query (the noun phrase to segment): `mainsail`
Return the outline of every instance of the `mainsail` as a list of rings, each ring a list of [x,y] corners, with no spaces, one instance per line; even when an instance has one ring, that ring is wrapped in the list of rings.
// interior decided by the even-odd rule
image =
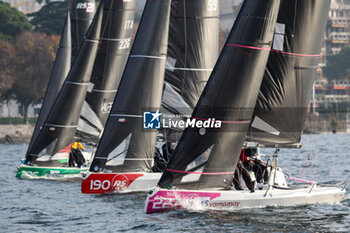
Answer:
[[[172,2],[172,9],[170,18],[169,35],[169,40],[165,81],[167,87],[165,91],[162,105],[168,109],[179,109],[174,103],[173,99],[167,97],[174,91],[183,99],[190,109],[190,115],[198,101],[218,57],[219,49],[219,1],[211,1],[211,3],[201,0],[192,0],[190,1],[182,0]]]
[[[37,120],[35,128],[29,145],[28,152],[32,150],[32,146],[33,142],[37,140],[37,137],[44,122],[47,117],[52,106],[61,88],[64,81],[67,76],[70,69],[71,63],[71,36],[70,17],[68,12],[67,14],[63,30],[61,36],[60,42],[55,61],[48,84],[44,99],[43,100],[42,105],[39,116]]]
[[[98,142],[100,136],[110,111],[129,55],[132,42],[132,34],[134,21],[135,5],[135,0],[124,1],[116,0],[107,0],[105,3],[102,25],[101,40],[92,73],[90,84],[81,115],[76,136],[81,141]]]
[[[316,71],[320,56],[320,51],[321,47],[330,4],[330,0],[283,0],[281,6],[277,21],[273,46],[268,62],[257,102],[255,117],[250,130],[248,132],[248,139],[258,143],[264,146],[279,147],[293,147],[300,142],[312,88],[316,75]]]
[[[144,111],[159,110],[161,103],[162,90],[164,78],[168,39],[168,35],[170,8],[170,0],[148,0],[145,7],[135,40],[111,111],[104,131],[91,166],[90,171],[94,172],[101,171],[105,168],[114,171],[125,171],[132,172],[151,171],[155,149],[157,131],[154,129],[143,129],[142,119]]]
[[[218,57],[219,49],[219,1],[213,1],[193,0],[189,1],[183,0],[172,1],[171,9],[169,32],[168,52],[165,76],[165,82],[162,101],[162,110],[163,116],[168,115],[177,115],[183,117],[190,116],[203,90]],[[182,133],[182,129],[178,127],[160,131],[167,141],[178,141]]]
[[[229,186],[233,178],[234,171],[237,163],[242,145],[251,121],[258,94],[272,43],[275,25],[280,4],[280,0],[246,0],[234,25],[206,86],[192,115],[192,119],[211,119],[216,122],[221,121],[221,128],[186,128],[159,183],[159,187],[168,188],[174,185],[178,188],[200,189],[217,187],[222,188]]]
[[[61,89],[35,141],[33,141],[32,146],[27,153],[26,162],[30,164],[34,162],[38,157],[51,156],[67,146],[71,143],[77,127],[79,117],[86,94],[91,75],[94,60],[96,56],[100,35],[103,12],[103,5],[104,1],[101,1],[99,9],[86,35],[81,48]],[[50,165],[50,160],[46,161],[47,165]]]
[[[71,31],[72,37],[72,62],[73,62],[78,52],[81,47],[84,37],[93,19],[95,12],[95,0],[70,0],[71,27],[72,33]]]

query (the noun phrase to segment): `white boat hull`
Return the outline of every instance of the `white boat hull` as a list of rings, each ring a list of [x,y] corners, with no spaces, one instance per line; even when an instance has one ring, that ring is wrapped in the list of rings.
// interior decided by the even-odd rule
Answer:
[[[270,206],[289,206],[304,205],[320,203],[331,204],[338,203],[345,197],[345,189],[334,187],[323,187],[315,186],[311,191],[311,185],[310,187],[297,189],[272,189],[267,192],[267,190],[258,190],[253,193],[246,191],[209,191],[174,190],[160,189],[156,188],[152,193],[148,195],[146,202],[146,212],[149,213],[161,212],[169,210],[180,209],[205,210],[207,209],[232,210],[246,208],[260,208]]]

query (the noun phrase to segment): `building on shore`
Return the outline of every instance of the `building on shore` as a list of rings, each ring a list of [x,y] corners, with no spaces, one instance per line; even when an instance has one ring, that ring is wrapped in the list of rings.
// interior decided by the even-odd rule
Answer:
[[[332,0],[331,4],[331,8],[329,14],[329,19],[327,23],[326,33],[325,46],[325,55],[328,56],[334,55],[340,52],[342,48],[347,47],[345,46],[350,46],[350,0]]]
[[[44,4],[45,1],[42,1],[44,2],[40,4],[34,0],[2,0],[5,2],[9,3],[12,7],[16,8],[20,11],[25,14],[35,13],[35,12],[39,11]]]

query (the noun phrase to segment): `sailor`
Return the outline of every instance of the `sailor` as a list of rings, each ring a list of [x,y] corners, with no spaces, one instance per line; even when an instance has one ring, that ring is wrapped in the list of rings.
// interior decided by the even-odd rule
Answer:
[[[255,192],[255,177],[243,166],[243,162],[240,160],[239,159],[234,175],[233,184],[236,190],[243,190],[243,187],[241,183],[240,182],[240,177],[242,177],[246,186],[251,192]]]
[[[69,156],[69,167],[75,167],[75,162],[77,165],[77,167],[80,167],[86,162],[84,157],[81,151],[80,150],[86,151],[80,142],[74,142],[73,144],[72,142],[71,150]]]
[[[243,163],[243,166],[250,171],[253,171],[255,176],[258,183],[264,183],[264,172],[266,168],[265,164],[264,163],[261,159],[257,148],[243,148],[241,152],[240,159]]]
[[[175,147],[175,143],[171,142],[166,142],[168,143],[164,143],[162,147],[163,157],[166,162],[168,162],[169,161],[171,156],[174,151]]]
[[[156,146],[156,150],[154,158],[154,165],[152,169],[153,172],[164,172],[165,169],[167,165],[167,161],[165,161],[163,157],[160,153],[159,149]]]

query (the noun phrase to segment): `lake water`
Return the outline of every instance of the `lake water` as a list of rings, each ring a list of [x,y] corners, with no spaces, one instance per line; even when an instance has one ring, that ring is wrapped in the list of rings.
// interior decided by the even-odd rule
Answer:
[[[158,214],[146,215],[144,209],[145,194],[93,196],[80,194],[80,181],[22,180],[15,178],[16,168],[24,155],[28,145],[0,145],[0,154],[2,161],[0,172],[0,232],[119,232],[238,232],[350,232],[350,206],[349,191],[346,198],[340,205],[315,205],[294,207],[251,209],[229,212],[214,211],[202,212],[191,212],[182,210]],[[279,156],[279,164],[287,174],[297,177],[303,172],[302,178],[313,180],[313,174],[309,165],[303,170],[304,165],[309,164],[306,157],[309,152],[312,156],[312,165],[315,172],[316,180],[320,182],[334,182],[346,180],[350,175],[350,135],[304,135],[303,140],[304,146],[301,150],[289,149],[282,149]],[[265,153],[272,153],[272,150],[264,150]]]

